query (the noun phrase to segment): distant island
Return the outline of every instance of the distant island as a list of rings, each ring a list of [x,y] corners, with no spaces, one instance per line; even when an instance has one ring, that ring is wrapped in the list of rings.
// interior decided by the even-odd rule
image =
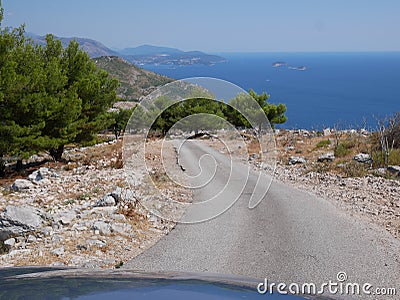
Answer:
[[[204,65],[212,65],[226,61],[226,59],[220,56],[207,54],[199,51],[190,51],[186,52],[178,49],[165,47],[161,47],[149,45],[143,45],[135,48],[127,48],[120,51],[121,55],[127,60],[137,65],[168,65],[172,66],[193,65],[199,64]]]
[[[275,62],[271,65],[274,67],[278,67],[287,66],[287,63],[285,62]]]
[[[299,66],[297,67],[289,66],[288,69],[293,70],[303,71],[307,70],[306,66]]]
[[[279,61],[272,63],[272,67],[279,68],[279,67],[283,67],[287,66],[289,68],[287,69],[294,70],[303,71],[307,70],[307,67],[305,66],[299,66],[295,67],[293,66],[289,66],[288,63],[280,61]]]
[[[161,65],[174,66],[197,65],[212,65],[226,61],[226,59],[220,56],[207,54],[199,51],[186,51],[188,52],[173,48],[148,45],[144,45],[132,48],[127,48],[120,50],[113,50],[107,47],[100,42],[88,38],[68,37],[59,37],[55,36],[55,38],[61,41],[65,48],[71,40],[76,40],[80,45],[93,59],[102,56],[118,56],[136,65],[142,66],[145,65]],[[42,45],[46,43],[45,37],[31,33],[27,33],[27,36],[32,39],[36,43]]]

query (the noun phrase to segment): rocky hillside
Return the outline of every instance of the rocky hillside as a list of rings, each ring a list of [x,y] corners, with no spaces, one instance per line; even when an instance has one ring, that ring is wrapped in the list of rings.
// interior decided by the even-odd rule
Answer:
[[[163,85],[174,80],[167,77],[142,69],[119,57],[113,56],[104,56],[93,59],[97,66],[105,70],[113,77],[119,80],[121,84],[117,91],[119,97],[124,100],[129,101],[138,101],[140,97],[150,94],[157,86]]]
[[[76,40],[85,52],[86,51],[92,58],[94,57],[107,56],[118,55],[116,52],[110,49],[101,43],[97,41],[90,39],[86,38],[70,37],[59,37],[55,36],[55,38],[60,40],[65,48],[71,41]],[[37,44],[42,45],[46,44],[45,36],[42,36],[31,33],[28,33],[27,36],[33,40]]]

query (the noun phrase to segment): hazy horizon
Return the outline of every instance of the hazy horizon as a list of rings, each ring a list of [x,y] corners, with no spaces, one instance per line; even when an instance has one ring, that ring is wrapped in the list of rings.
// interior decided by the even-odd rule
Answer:
[[[193,50],[216,53],[285,52],[400,52],[400,40],[395,37],[400,35],[400,1],[390,0],[367,2],[360,0],[347,1],[343,0],[331,1],[309,0],[297,1],[283,0],[278,2],[257,0],[250,2],[232,3],[226,0],[216,2],[210,0],[181,2],[177,0],[165,1],[127,1],[119,0],[111,2],[98,0],[77,1],[27,0],[2,1],[5,13],[2,25],[15,27],[26,23],[26,31],[41,35],[52,33],[57,36],[89,38],[100,42],[111,49],[122,49],[146,44],[176,48],[186,51]]]

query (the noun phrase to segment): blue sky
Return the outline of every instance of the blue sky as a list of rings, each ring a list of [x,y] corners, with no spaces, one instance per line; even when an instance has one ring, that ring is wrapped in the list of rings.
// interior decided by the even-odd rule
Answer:
[[[111,1],[93,0],[2,0],[6,15],[2,26],[17,26],[25,22],[27,31],[39,34],[52,33],[59,36],[74,36],[91,38],[99,41],[109,47],[122,48],[148,44],[176,47],[185,50],[200,50],[212,52],[227,52],[310,51],[400,51],[400,0],[243,0],[239,1],[213,0],[184,1],[170,0],[115,0]]]

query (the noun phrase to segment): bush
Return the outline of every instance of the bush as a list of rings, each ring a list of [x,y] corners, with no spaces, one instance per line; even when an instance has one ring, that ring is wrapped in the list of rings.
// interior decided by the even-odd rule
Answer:
[[[344,143],[340,143],[335,149],[334,151],[335,157],[343,157],[351,153],[350,149],[348,149]]]
[[[346,177],[363,177],[367,175],[368,173],[368,172],[365,165],[354,161],[351,161],[345,165],[343,169]]]
[[[332,143],[331,142],[330,140],[322,140],[318,142],[316,146],[318,148],[323,148],[328,146]]]
[[[385,130],[384,135],[388,142],[388,145],[398,149],[400,148],[400,112],[397,112],[396,114],[388,119],[387,126]]]
[[[388,159],[388,164],[391,165],[400,165],[400,149],[392,149],[394,150],[390,151]]]

